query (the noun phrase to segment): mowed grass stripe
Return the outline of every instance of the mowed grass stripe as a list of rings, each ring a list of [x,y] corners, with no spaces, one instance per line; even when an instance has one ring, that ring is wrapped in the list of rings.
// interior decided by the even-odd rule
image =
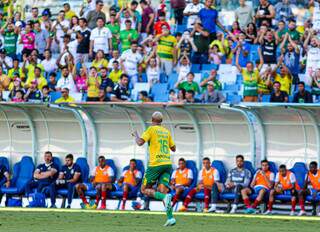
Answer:
[[[130,211],[108,210],[93,210],[71,209],[60,209],[38,208],[18,208],[7,207],[3,208],[0,208],[0,211],[7,212],[53,212],[57,213],[61,212],[66,213],[78,213],[101,214],[120,214],[153,215],[164,215],[165,212],[155,211]],[[294,216],[274,215],[257,215],[235,214],[216,214],[192,212],[174,212],[174,215],[184,216],[201,217],[214,217],[237,218],[247,218],[270,219],[280,220],[315,221],[320,221],[320,217],[303,216],[303,217]]]

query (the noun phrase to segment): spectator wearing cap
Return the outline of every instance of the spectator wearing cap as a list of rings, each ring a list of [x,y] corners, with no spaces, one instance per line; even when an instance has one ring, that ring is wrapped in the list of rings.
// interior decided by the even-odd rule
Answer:
[[[35,46],[37,49],[41,58],[44,58],[44,52],[45,50],[50,48],[51,42],[48,31],[42,29],[39,21],[38,21],[34,23],[34,30],[33,30],[35,34]]]
[[[239,2],[240,6],[236,9],[235,14],[236,21],[238,22],[241,29],[241,30],[245,30],[248,24],[254,22],[255,18],[254,17],[255,15],[253,10],[251,6],[247,5],[245,0],[239,0]]]
[[[271,103],[281,103],[288,102],[288,95],[285,91],[281,91],[281,83],[277,81],[276,80],[273,84],[273,92],[271,93],[270,100]]]
[[[10,78],[3,72],[3,69],[1,65],[0,67],[0,92],[1,92],[5,90],[9,87],[10,82]]]
[[[90,40],[90,44],[89,55],[90,57],[94,57],[94,53],[97,53],[98,50],[102,50],[104,53],[104,55],[108,55],[111,50],[112,52],[112,34],[110,30],[104,26],[105,24],[105,19],[101,17],[98,17],[96,23],[97,27],[95,28],[91,31]]]
[[[174,64],[176,64],[177,60],[177,46],[176,48],[177,43],[177,39],[173,36],[170,33],[169,28],[166,27],[166,25],[162,25],[162,32],[161,34],[156,36],[153,42],[157,42],[157,54],[160,58],[161,64],[161,71],[165,72],[165,73],[168,77],[172,72]]]
[[[110,17],[110,19],[106,26],[111,32],[112,34],[112,46],[114,50],[118,50],[118,41],[120,34],[120,26],[117,20],[116,21],[116,16],[115,14],[111,14]]]
[[[16,58],[17,46],[18,37],[19,33],[19,28],[14,26],[15,25],[11,22],[7,21],[4,25],[0,30],[1,35],[2,34],[4,42],[4,46],[3,47],[5,50],[7,55],[13,59]]]
[[[0,65],[3,69],[5,72],[9,72],[7,71],[10,70],[13,64],[12,63],[12,58],[6,55],[6,50],[4,49],[0,49]]]
[[[195,98],[195,91],[194,91],[190,89],[186,91],[185,94],[185,98],[184,103],[190,104],[195,103],[201,103],[201,101],[200,100]]]
[[[38,83],[37,84],[37,80],[33,80],[28,86],[26,93],[24,96],[24,100],[30,102],[41,101],[42,97],[42,93],[41,92],[37,87]]]
[[[217,70],[213,69],[210,72],[209,77],[204,77],[201,79],[200,86],[202,88],[201,92],[205,92],[207,89],[207,83],[211,81],[213,83],[214,87],[215,90],[220,91],[222,90],[222,86],[221,82],[217,79]]]
[[[194,27],[190,35],[192,37],[197,50],[193,53],[191,61],[193,63],[197,63],[201,64],[208,63],[208,53],[210,42],[210,33],[206,30],[204,28],[200,20],[197,20],[194,25]]]
[[[275,10],[272,4],[270,4],[268,0],[260,0],[260,4],[259,5],[255,16],[256,22],[259,28],[263,23],[266,23],[268,27],[271,27],[272,25],[272,19],[276,18],[275,17]]]
[[[25,89],[23,88],[23,84],[20,78],[19,79],[19,75],[20,74],[16,73],[15,72],[13,82],[10,83],[9,88],[8,88],[10,92],[9,97],[11,99],[13,99],[16,94],[16,93],[18,90],[23,92],[23,96],[25,93]]]
[[[51,12],[49,8],[47,8],[42,11],[42,16],[40,21],[41,25],[41,29],[46,30],[49,32],[51,31],[52,26],[51,15],[52,17]]]
[[[64,3],[63,6],[65,14],[65,18],[70,21],[71,21],[72,17],[76,16],[76,13],[73,11],[72,11],[69,3]]]
[[[299,82],[298,85],[298,92],[294,94],[293,103],[313,103],[313,99],[311,93],[307,90],[305,88],[305,83],[303,82]]]
[[[207,89],[205,93],[203,94],[202,98],[204,103],[224,103],[226,100],[224,96],[219,90],[215,90],[215,86],[213,81],[208,81],[207,84]]]
[[[69,95],[69,89],[67,88],[62,88],[61,92],[62,96],[55,101],[55,103],[74,103],[75,101],[75,99]]]
[[[76,88],[72,75],[71,75],[67,66],[63,66],[61,70],[61,76],[57,83],[56,88],[57,91],[61,91],[63,88],[67,88],[68,90],[68,92],[76,92]]]
[[[57,18],[52,25],[52,32],[55,32],[55,39],[57,42],[59,46],[60,52],[61,54],[64,50],[64,43],[63,41],[66,34],[70,26],[70,21],[66,19],[65,18],[65,13],[62,9],[58,14]]]
[[[191,90],[195,92],[196,93],[200,93],[200,89],[198,83],[194,81],[194,73],[190,72],[186,77],[187,78],[182,79],[178,82],[176,84],[176,88],[181,89],[185,89],[186,91]]]
[[[96,2],[96,6],[94,10],[89,11],[86,17],[88,24],[88,26],[91,30],[95,28],[97,24],[97,22],[99,18],[106,22],[106,16],[104,12],[102,11],[104,6],[103,1],[101,0],[97,0]]]
[[[139,37],[139,35],[136,29],[132,29],[131,24],[132,24],[131,20],[127,19],[125,22],[126,27],[125,28],[125,29],[120,31],[120,37],[119,35],[121,46],[121,51],[122,53],[127,50],[130,49],[131,44],[133,41],[137,41]]]
[[[204,6],[199,0],[192,0],[192,2],[188,3],[185,8],[183,12],[184,16],[186,16],[188,17],[187,26],[188,29],[192,29],[194,24],[198,18],[198,14],[201,9],[205,7]]]
[[[146,38],[147,36],[148,35],[153,34],[153,27],[155,18],[155,14],[153,9],[150,7],[149,3],[145,0],[140,0],[140,5],[142,9],[142,20],[141,27],[142,39]]]
[[[183,13],[186,6],[186,1],[184,0],[170,0],[171,8],[173,9],[174,13],[175,23],[179,25],[181,25],[183,21]]]
[[[162,26],[165,25],[170,31],[170,26],[166,20],[166,13],[161,11],[158,14],[158,20],[154,25],[154,32],[156,36],[162,34]]]
[[[46,78],[43,77],[41,68],[37,67],[35,67],[34,70],[34,76],[30,77],[28,77],[26,82],[25,87],[28,88],[30,86],[31,82],[36,81],[37,85],[37,88],[41,91],[43,87],[43,86],[47,85],[47,81]]]
[[[13,64],[12,68],[8,70],[8,77],[12,80],[14,80],[14,75],[17,74],[18,74],[21,79],[24,80],[25,80],[25,75],[21,67],[19,67],[19,60],[17,59],[13,59]]]
[[[200,10],[199,13],[199,17],[203,26],[204,29],[210,33],[210,41],[212,41],[216,39],[216,35],[217,29],[216,31],[216,26],[220,27],[222,30],[226,31],[222,24],[220,22],[218,18],[218,11],[212,6],[213,4],[213,0],[206,0],[205,3],[205,7]]]
[[[111,95],[111,101],[116,102],[125,102],[130,101],[130,92],[128,87],[129,81],[129,76],[125,74],[122,74],[119,81],[115,86]]]

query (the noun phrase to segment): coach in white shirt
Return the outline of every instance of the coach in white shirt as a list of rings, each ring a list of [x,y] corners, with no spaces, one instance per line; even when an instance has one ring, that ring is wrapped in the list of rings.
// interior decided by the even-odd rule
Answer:
[[[143,58],[141,54],[137,51],[138,47],[138,46],[137,42],[133,41],[131,44],[131,49],[126,50],[121,56],[120,59],[121,67],[123,72],[127,74],[130,78],[130,82],[131,81],[133,85],[137,82],[138,72],[138,65],[142,62]]]
[[[95,28],[91,31],[90,40],[90,45],[89,54],[91,57],[95,57],[93,53],[95,53],[99,50],[103,50],[105,55],[109,54],[109,49],[111,52],[112,48],[112,42],[111,37],[112,39],[112,34],[110,30],[108,28],[104,27],[106,21],[102,18],[98,18],[97,21],[97,27]]]
[[[188,16],[187,26],[188,30],[189,28],[193,28],[193,24],[194,24],[198,17],[198,14],[201,9],[205,7],[204,6],[202,3],[199,3],[199,0],[193,0],[192,3],[187,4],[186,8],[184,9],[183,14],[186,16]]]

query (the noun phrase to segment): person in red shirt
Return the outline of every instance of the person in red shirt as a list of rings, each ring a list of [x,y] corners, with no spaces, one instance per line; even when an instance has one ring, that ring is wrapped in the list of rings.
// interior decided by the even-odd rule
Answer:
[[[170,26],[166,20],[166,16],[165,12],[159,12],[158,19],[159,17],[159,21],[156,22],[154,26],[154,31],[155,35],[163,34],[162,33],[162,26],[165,25],[168,29],[169,30],[170,30]]]

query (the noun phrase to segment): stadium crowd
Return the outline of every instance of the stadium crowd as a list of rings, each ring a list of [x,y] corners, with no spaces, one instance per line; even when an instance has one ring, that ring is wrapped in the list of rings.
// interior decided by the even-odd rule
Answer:
[[[161,0],[157,8],[153,8],[148,0],[126,2],[120,1],[105,12],[103,0],[88,0],[79,12],[75,12],[66,2],[56,16],[52,15],[50,9],[45,9],[40,13],[37,5],[33,7],[30,17],[23,18],[22,13],[15,8],[12,0],[3,0],[0,6],[1,43],[0,56],[0,92],[2,101],[25,102],[72,102],[77,101],[100,102],[112,101],[116,102],[129,101],[147,102],[154,101],[189,103],[216,103],[240,101],[251,102],[265,101],[280,102],[311,103],[318,100],[320,93],[320,52],[319,29],[313,25],[313,13],[319,11],[319,0],[302,1],[290,0],[275,1],[255,0],[252,7],[243,0],[235,1],[227,1],[228,6],[237,5],[235,12],[235,20],[231,26],[225,26],[219,21],[220,7],[225,1],[204,0],[204,4],[198,0],[187,2],[183,0],[171,0],[169,5]],[[236,67],[236,79],[230,82],[225,79],[228,74],[221,75],[222,66],[229,68]],[[293,6],[299,7],[307,12],[302,25],[297,25],[297,16],[292,12]],[[305,74],[303,81],[300,74]]]
[[[217,203],[228,201],[232,203],[227,212],[233,214],[237,212],[239,204],[244,204],[246,213],[250,214],[260,212],[266,215],[273,214],[273,206],[276,200],[284,202],[291,201],[290,216],[296,215],[296,204],[300,206],[299,216],[307,215],[305,208],[305,201],[310,202],[312,206],[312,215],[320,215],[319,197],[320,189],[320,173],[317,162],[311,161],[305,175],[299,170],[288,170],[284,164],[280,165],[278,170],[273,167],[268,160],[261,160],[261,167],[254,171],[252,167],[245,164],[244,155],[236,155],[235,160],[235,167],[226,174],[223,170],[213,164],[208,157],[202,159],[202,168],[197,172],[195,164],[182,158],[179,159],[177,167],[171,174],[169,185],[172,196],[172,208],[180,201],[183,201],[179,211],[187,211],[196,194],[202,194],[203,196],[197,196],[196,200],[204,201],[203,213],[213,213],[218,211]],[[116,198],[120,199],[119,206],[121,210],[125,210],[127,199],[134,199],[133,194],[138,196],[137,201],[133,201],[132,206],[135,210],[149,208],[149,197],[141,204],[143,196],[139,191],[144,172],[143,165],[134,159],[130,160],[128,165],[117,180],[116,167],[102,156],[98,156],[98,164],[89,175],[90,179],[86,180],[85,168],[82,163],[75,162],[72,154],[65,155],[65,164],[61,166],[53,157],[51,152],[47,151],[44,155],[44,162],[38,165],[33,173],[33,177],[25,184],[24,196],[33,198],[28,207],[46,207],[45,203],[39,203],[35,195],[40,194],[43,198],[50,197],[50,208],[56,208],[56,198],[62,194],[67,198],[66,208],[70,208],[74,197],[79,197],[81,201],[80,206],[84,209],[98,209],[103,210],[107,208],[106,200]],[[10,177],[10,172],[4,163],[0,163],[0,175],[1,197],[6,194],[6,206],[13,206],[12,199],[15,195],[9,190],[14,180]],[[267,204],[266,210],[257,210],[262,202]],[[120,195],[112,195],[111,193],[120,191]],[[65,189],[65,195],[58,191]],[[278,195],[286,198],[275,199]],[[231,195],[225,198],[222,194]]]

